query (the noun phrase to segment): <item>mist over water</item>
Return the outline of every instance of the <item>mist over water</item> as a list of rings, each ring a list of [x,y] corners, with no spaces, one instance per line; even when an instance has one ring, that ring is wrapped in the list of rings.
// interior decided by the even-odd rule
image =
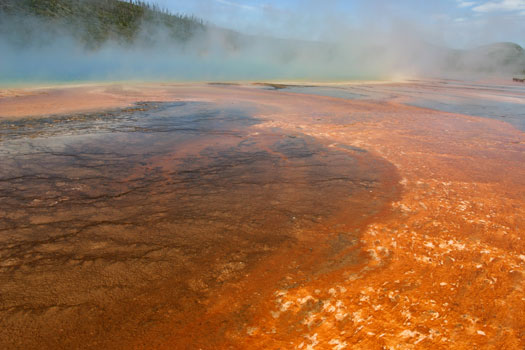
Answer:
[[[428,28],[409,21],[386,17],[376,21],[371,19],[370,13],[378,9],[370,4],[361,23],[351,25],[336,16],[330,16],[331,6],[324,7],[324,14],[315,18],[305,17],[309,11],[323,12],[323,8],[316,2],[290,18],[289,31],[284,30],[283,23],[265,17],[251,27],[257,34],[245,34],[207,24],[205,29],[184,40],[174,40],[165,26],[144,23],[132,42],[109,40],[94,48],[81,43],[71,29],[74,24],[53,24],[32,16],[16,17],[0,16],[0,82],[24,81],[131,80],[227,81],[244,80],[305,80],[326,81],[360,79],[387,79],[421,77],[449,77],[510,76],[525,70],[525,53],[518,45],[504,44],[465,51],[449,49],[436,33],[439,28]],[[278,39],[269,28],[274,24],[284,35],[295,32],[294,38]],[[308,18],[312,28],[303,32],[300,27],[308,27]],[[299,37],[304,32],[304,41]],[[311,35],[316,31],[319,35]]]
[[[3,34],[0,38],[0,50],[3,54],[0,60],[0,77],[9,80],[118,80],[122,79],[229,80],[302,79],[316,79],[325,80],[359,78],[379,78],[389,71],[367,61],[359,63],[361,57],[349,55],[338,44],[292,40],[285,40],[241,35],[218,28],[209,27],[205,32],[195,34],[189,41],[181,42],[171,39],[162,27],[145,29],[132,44],[110,41],[95,49],[89,49],[66,32],[31,32],[25,41],[20,39],[20,31],[8,32],[10,25],[4,21],[2,28]]]

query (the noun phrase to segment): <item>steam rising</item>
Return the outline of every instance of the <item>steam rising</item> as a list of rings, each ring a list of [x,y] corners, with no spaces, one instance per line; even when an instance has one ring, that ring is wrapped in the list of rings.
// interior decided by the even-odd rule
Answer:
[[[318,40],[280,39],[259,35],[247,35],[211,25],[184,40],[175,40],[168,29],[161,24],[143,23],[139,33],[132,42],[123,42],[115,39],[106,41],[99,47],[91,48],[81,43],[72,33],[70,25],[57,25],[32,16],[0,16],[0,81],[97,80],[125,80],[129,79],[226,81],[231,80],[317,80],[384,79],[402,77],[432,76],[449,77],[474,77],[482,75],[511,75],[525,70],[525,54],[520,46],[508,43],[487,46],[467,51],[449,49],[430,35],[423,37],[413,24],[390,22],[368,28],[356,28],[334,20],[324,25],[315,22],[320,34]]]

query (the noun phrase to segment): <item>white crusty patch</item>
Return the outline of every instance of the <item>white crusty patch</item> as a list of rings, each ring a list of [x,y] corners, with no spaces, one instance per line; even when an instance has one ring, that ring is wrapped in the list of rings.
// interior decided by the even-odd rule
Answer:
[[[411,338],[417,336],[419,333],[417,331],[405,330],[401,332],[400,331],[399,336],[405,339]]]
[[[283,312],[287,311],[289,308],[293,303],[294,302],[289,301],[281,305],[280,311]]]
[[[333,339],[329,341],[330,346],[331,345],[333,345],[333,350],[341,350],[346,349],[347,345],[347,343],[343,341],[343,342],[339,340],[335,339]]]

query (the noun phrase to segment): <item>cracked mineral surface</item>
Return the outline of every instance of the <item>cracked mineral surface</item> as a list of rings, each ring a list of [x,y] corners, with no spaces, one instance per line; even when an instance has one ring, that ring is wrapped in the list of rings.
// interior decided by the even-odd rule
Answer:
[[[0,170],[0,347],[7,349],[466,349],[519,349],[525,347],[525,143],[519,106],[525,103],[525,90],[497,83],[420,82],[271,88],[264,85],[138,84],[36,89],[0,94]],[[496,117],[503,109],[508,117]]]

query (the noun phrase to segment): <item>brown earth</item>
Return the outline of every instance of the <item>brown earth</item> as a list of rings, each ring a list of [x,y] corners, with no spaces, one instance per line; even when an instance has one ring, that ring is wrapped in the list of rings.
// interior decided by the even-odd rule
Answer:
[[[49,89],[33,95],[0,98],[0,114],[6,117],[68,113],[94,109],[123,107],[139,101],[205,101],[221,106],[244,103],[256,106],[255,116],[263,122],[252,127],[251,132],[267,133],[273,130],[310,136],[329,149],[348,150],[358,160],[363,149],[382,166],[374,170],[383,175],[371,194],[387,204],[361,220],[364,194],[346,199],[338,197],[338,210],[332,210],[320,221],[293,231],[293,239],[277,243],[248,269],[214,288],[201,299],[195,317],[180,319],[183,314],[166,309],[141,324],[132,324],[137,333],[119,341],[119,327],[112,328],[103,336],[117,339],[107,348],[168,349],[220,348],[259,349],[519,349],[525,347],[525,157],[525,136],[522,132],[500,121],[427,110],[387,101],[353,101],[267,90],[252,86],[165,85],[99,86]],[[130,314],[151,312],[150,308],[172,291],[168,283],[155,291],[148,289],[133,299],[137,306]],[[36,322],[29,309],[15,326],[22,335],[26,322]],[[112,322],[111,315],[104,315],[112,325],[121,323],[127,312],[121,309]],[[66,316],[76,320],[80,328],[83,315],[65,310]],[[42,313],[50,320],[62,310],[55,308]],[[2,273],[5,277],[12,271],[7,264]],[[14,248],[6,243],[2,256]],[[238,270],[235,264],[228,267],[225,272]],[[10,310],[2,306],[3,320]],[[96,338],[97,334],[83,334],[88,338]],[[22,256],[19,271],[24,271]],[[395,194],[400,185],[401,195]]]

